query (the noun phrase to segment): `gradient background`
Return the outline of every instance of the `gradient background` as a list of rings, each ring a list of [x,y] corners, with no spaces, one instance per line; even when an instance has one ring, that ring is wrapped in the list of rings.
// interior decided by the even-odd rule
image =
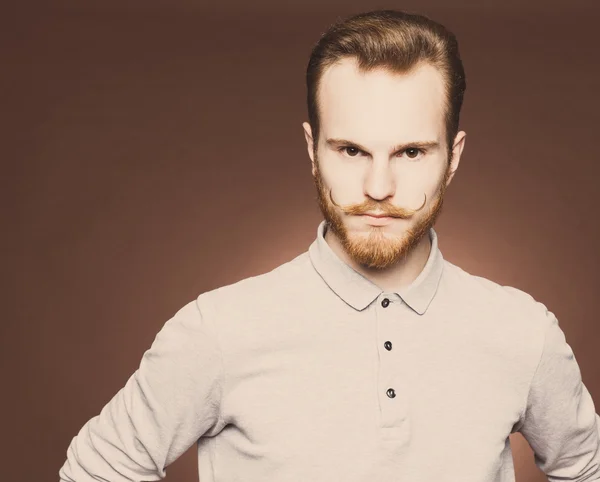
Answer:
[[[178,309],[204,291],[271,270],[309,248],[321,219],[301,125],[306,118],[304,74],[312,44],[335,17],[382,7],[403,8],[424,13],[447,25],[459,37],[468,83],[461,127],[468,133],[465,151],[436,227],[444,257],[471,273],[525,290],[554,311],[576,355],[585,384],[600,407],[599,244],[598,199],[600,102],[599,97],[598,29],[600,1],[420,1],[397,2],[319,0],[291,3],[270,1],[203,3],[188,0],[22,2],[4,6],[0,15],[2,172],[1,209],[5,219],[1,243],[6,275],[0,351],[3,389],[2,482],[56,481],[71,438],[121,389],[162,326]],[[518,481],[545,481],[524,438],[511,434]],[[196,445],[168,468],[168,481],[197,481]]]

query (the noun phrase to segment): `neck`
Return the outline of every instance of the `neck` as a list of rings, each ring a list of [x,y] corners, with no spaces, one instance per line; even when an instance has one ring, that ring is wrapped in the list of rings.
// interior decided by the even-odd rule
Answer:
[[[406,257],[399,261],[389,268],[379,269],[369,268],[356,262],[350,257],[341,244],[338,238],[328,228],[325,233],[324,238],[335,254],[356,271],[385,291],[397,292],[410,285],[419,275],[423,270],[429,257],[431,249],[431,240],[429,234],[424,235],[413,250],[408,253]]]

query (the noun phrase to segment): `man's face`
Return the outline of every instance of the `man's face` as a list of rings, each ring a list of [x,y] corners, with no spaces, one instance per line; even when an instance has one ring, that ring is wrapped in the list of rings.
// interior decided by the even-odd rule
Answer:
[[[345,59],[325,70],[322,77],[319,96],[320,128],[319,144],[313,152],[311,126],[304,124],[317,189],[319,206],[330,229],[353,260],[362,266],[378,269],[390,267],[407,255],[427,233],[441,211],[445,189],[457,166],[464,142],[464,131],[458,134],[454,142],[453,161],[449,166],[444,117],[445,95],[442,76],[434,67],[424,64],[407,74],[393,74],[380,69],[360,74],[355,59]],[[377,219],[365,213],[389,215],[387,219]]]

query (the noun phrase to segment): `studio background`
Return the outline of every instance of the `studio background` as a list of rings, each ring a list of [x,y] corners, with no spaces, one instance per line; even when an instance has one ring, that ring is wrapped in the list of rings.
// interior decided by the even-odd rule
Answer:
[[[301,125],[306,119],[304,73],[312,46],[335,17],[378,8],[402,8],[429,15],[456,32],[469,83],[460,124],[467,133],[466,147],[436,226],[444,258],[472,273],[528,292],[555,313],[580,366],[583,379],[600,411],[600,302],[598,193],[600,118],[598,44],[599,1],[546,1],[328,1],[280,2],[265,0],[214,3],[178,0],[3,2],[0,18],[2,175],[1,209],[4,219],[1,241],[4,260],[3,318],[0,350],[3,392],[2,481],[13,482],[56,480],[72,438],[123,386],[165,322],[181,307],[202,292],[268,271],[308,249],[321,219]],[[546,481],[534,464],[532,451],[519,433],[511,436],[517,482]],[[197,481],[196,445],[167,469],[169,482]]]

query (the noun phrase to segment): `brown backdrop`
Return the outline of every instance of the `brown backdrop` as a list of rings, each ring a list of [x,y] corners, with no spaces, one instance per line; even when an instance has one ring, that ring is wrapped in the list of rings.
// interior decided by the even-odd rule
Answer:
[[[599,298],[600,225],[598,221],[600,74],[597,51],[599,3],[593,0],[492,2],[477,0],[384,2],[316,0],[295,3],[258,1],[210,5],[192,1],[64,1],[53,4],[24,0],[1,9],[1,93],[3,253],[5,257],[4,320],[2,326],[3,482],[56,481],[71,438],[123,385],[166,320],[200,292],[267,271],[308,249],[321,219],[300,123],[306,119],[304,71],[312,43],[335,17],[378,7],[408,8],[430,15],[450,27],[459,37],[469,80],[461,126],[468,132],[466,149],[437,226],[444,257],[470,272],[527,291],[554,311],[577,357],[586,386],[600,406]],[[546,480],[533,464],[532,452],[520,434],[511,435],[518,482]],[[169,468],[167,481],[187,482],[197,480],[195,446]]]

